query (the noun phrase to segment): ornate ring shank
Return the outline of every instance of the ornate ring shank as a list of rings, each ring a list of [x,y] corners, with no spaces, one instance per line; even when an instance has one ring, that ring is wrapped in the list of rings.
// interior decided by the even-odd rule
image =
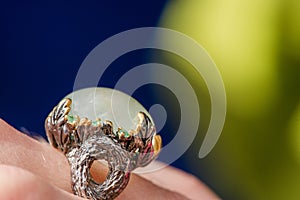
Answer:
[[[90,199],[113,199],[121,193],[128,183],[130,176],[130,172],[136,168],[145,166],[157,157],[161,147],[161,137],[156,134],[155,127],[148,116],[142,112],[138,113],[139,122],[135,131],[128,132],[120,128],[115,133],[113,130],[113,124],[109,121],[102,122],[98,119],[93,122],[85,117],[81,119],[77,116],[69,116],[72,100],[68,98],[64,99],[54,108],[45,121],[45,128],[48,139],[51,145],[65,154],[69,162],[71,169],[71,179],[73,191],[76,195]],[[108,163],[109,171],[106,180],[100,184],[93,179],[90,173],[90,168],[94,160],[104,160]]]

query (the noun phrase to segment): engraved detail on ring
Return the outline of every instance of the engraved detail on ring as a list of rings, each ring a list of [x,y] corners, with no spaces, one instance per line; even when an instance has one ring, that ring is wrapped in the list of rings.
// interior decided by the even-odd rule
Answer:
[[[148,116],[143,112],[139,112],[137,116],[139,120],[135,130],[129,131],[119,128],[114,132],[113,126],[112,122],[107,120],[103,122],[99,118],[94,121],[74,115],[69,115],[72,103],[72,99],[65,98],[54,108],[45,121],[45,128],[48,139],[51,145],[65,154],[70,165],[71,171],[71,181],[74,194],[85,198],[98,200],[107,199],[113,199],[119,195],[124,189],[128,183],[131,171],[138,167],[144,167],[157,157],[161,148],[162,141],[160,136],[156,134],[156,130],[154,125]],[[109,171],[105,181],[102,183],[97,183],[90,174],[90,169],[94,160],[105,160],[108,164]]]

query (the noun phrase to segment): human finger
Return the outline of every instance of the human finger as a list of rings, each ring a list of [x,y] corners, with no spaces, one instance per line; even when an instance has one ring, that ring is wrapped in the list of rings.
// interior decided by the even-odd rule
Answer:
[[[31,172],[40,177],[46,182],[48,182],[66,191],[71,192],[70,175],[70,169],[67,160],[64,155],[53,148],[48,144],[39,142],[21,133],[7,124],[7,123],[0,119],[0,164],[13,165],[24,169]],[[146,199],[159,199],[163,197],[163,199],[186,199],[185,197],[177,193],[159,187],[145,179],[133,174],[128,185],[120,196],[123,199],[137,199],[141,198]],[[95,177],[101,177],[105,176],[104,166],[99,165],[93,169]]]
[[[220,199],[215,193],[210,190],[207,186],[194,176],[174,167],[170,166],[163,166],[166,165],[156,160],[152,165],[155,169],[156,168],[160,169],[149,173],[138,174],[148,180],[151,180],[155,184],[159,186],[159,187],[166,188],[172,191],[175,191],[187,197],[192,200],[204,199],[209,200],[215,200]]]
[[[39,199],[48,200],[56,199],[73,200],[80,200],[81,198],[69,193],[54,186],[44,181],[39,177],[23,169],[13,166],[4,165],[0,165],[0,199],[19,200],[19,199],[28,200],[41,200]]]

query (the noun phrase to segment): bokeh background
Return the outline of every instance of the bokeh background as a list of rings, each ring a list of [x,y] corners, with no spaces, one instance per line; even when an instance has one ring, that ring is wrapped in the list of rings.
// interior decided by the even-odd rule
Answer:
[[[17,1],[1,2],[0,11],[0,95],[0,117],[18,129],[32,135],[39,134],[44,136],[44,120],[48,113],[59,100],[72,91],[75,78],[80,65],[89,52],[102,41],[115,34],[133,28],[151,26],[160,26],[177,30],[190,36],[205,48],[218,67],[223,78],[227,94],[227,117],[223,132],[216,146],[208,156],[202,159],[198,159],[198,152],[209,122],[210,110],[209,95],[201,77],[196,74],[185,60],[169,53],[149,49],[134,51],[122,56],[112,63],[99,83],[99,86],[113,87],[122,74],[135,66],[150,62],[164,63],[175,68],[188,79],[197,93],[202,115],[198,134],[191,147],[173,165],[194,174],[207,184],[223,199],[300,199],[300,193],[300,77],[300,0],[268,0],[264,1],[228,0],[201,0],[199,1],[154,1],[146,3],[142,2],[62,1],[29,1],[25,2]],[[160,85],[144,85],[132,95],[148,108],[155,103],[163,104],[168,114],[168,120],[161,132],[167,144],[174,137],[179,121],[179,105],[171,91]]]

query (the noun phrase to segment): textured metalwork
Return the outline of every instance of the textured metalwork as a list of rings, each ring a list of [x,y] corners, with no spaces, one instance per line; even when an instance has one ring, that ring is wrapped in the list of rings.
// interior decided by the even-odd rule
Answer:
[[[115,133],[113,130],[113,124],[109,120],[102,123],[100,119],[94,121],[76,116],[69,115],[72,103],[71,99],[65,98],[54,108],[45,121],[45,128],[48,139],[51,145],[65,154],[71,167],[71,178],[73,193],[84,198],[99,200],[108,199],[113,199],[119,195],[124,189],[128,183],[131,171],[138,167],[144,167],[156,158],[161,148],[161,137],[156,134],[155,127],[148,116],[142,112],[138,113],[139,122],[135,131],[128,132],[120,127]],[[96,182],[90,174],[90,169],[94,160],[105,160],[108,164],[109,171],[105,181],[101,184]]]

